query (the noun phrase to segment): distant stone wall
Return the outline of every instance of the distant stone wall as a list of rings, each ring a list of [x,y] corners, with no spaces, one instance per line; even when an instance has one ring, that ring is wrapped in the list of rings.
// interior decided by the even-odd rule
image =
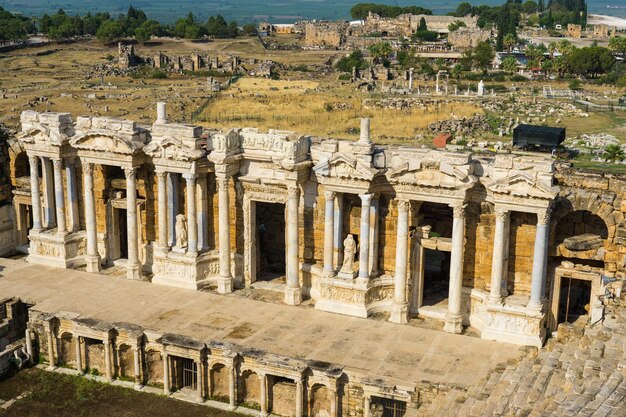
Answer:
[[[448,34],[448,43],[457,48],[471,48],[475,47],[478,43],[489,40],[492,34],[490,30],[478,29],[471,29],[461,28]]]

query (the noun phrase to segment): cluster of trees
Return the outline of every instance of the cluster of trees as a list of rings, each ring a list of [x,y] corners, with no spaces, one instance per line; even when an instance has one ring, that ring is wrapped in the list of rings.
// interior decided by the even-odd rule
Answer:
[[[351,8],[350,12],[353,19],[365,19],[370,12],[377,14],[382,17],[396,17],[402,14],[409,14],[420,15],[418,14],[432,15],[432,10],[431,10],[416,6],[409,6],[405,7],[397,6],[390,6],[382,4],[368,3],[358,3]]]
[[[367,62],[364,59],[363,54],[360,50],[356,50],[349,55],[343,57],[336,63],[335,67],[340,71],[347,73],[351,73],[354,67],[358,70],[366,69],[368,66]]]
[[[587,5],[585,0],[549,0],[544,10],[542,1],[541,6],[541,10],[537,10],[541,13],[538,22],[539,24],[548,28],[554,28],[554,24],[560,24],[565,27],[568,23],[579,24],[584,28],[587,22]]]
[[[33,33],[36,27],[30,19],[17,15],[15,15],[7,11],[0,7],[0,43],[11,41],[25,40],[29,33]]]
[[[435,41],[438,37],[438,32],[428,30],[427,24],[425,19],[423,16],[420,21],[417,29],[413,36],[413,39],[416,40],[429,42],[430,41]]]

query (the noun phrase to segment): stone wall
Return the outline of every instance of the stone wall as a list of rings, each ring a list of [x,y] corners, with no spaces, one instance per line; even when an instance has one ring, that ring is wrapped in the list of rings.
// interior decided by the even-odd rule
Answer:
[[[448,34],[448,43],[452,45],[455,48],[471,48],[476,47],[478,43],[489,40],[492,35],[491,31],[478,28],[474,29],[461,28]]]
[[[526,213],[512,212],[510,219],[510,237],[507,288],[510,294],[525,295],[529,294],[530,290],[534,245],[536,234],[536,228],[537,220],[535,216]]]

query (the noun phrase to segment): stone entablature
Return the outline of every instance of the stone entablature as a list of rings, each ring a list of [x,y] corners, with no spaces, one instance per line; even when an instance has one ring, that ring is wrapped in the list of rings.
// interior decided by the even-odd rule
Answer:
[[[552,258],[560,257],[605,262],[607,273],[622,277],[626,266],[620,245],[625,240],[623,178],[570,175],[559,179],[552,158],[537,154],[478,154],[402,146],[376,146],[370,138],[369,119],[362,119],[359,141],[315,138],[287,131],[244,128],[218,131],[168,122],[162,103],[153,126],[140,126],[131,121],[97,117],[81,117],[74,123],[68,114],[25,112],[22,116],[24,128],[17,138],[31,185],[15,190],[14,208],[24,224],[25,206],[34,216],[29,232],[31,262],[70,268],[86,265],[87,271],[98,272],[103,264],[124,266],[130,279],[139,279],[151,272],[155,283],[193,289],[216,285],[219,293],[232,292],[235,287],[250,286],[256,281],[259,256],[257,206],[270,203],[283,213],[285,262],[285,303],[294,305],[311,296],[319,309],[363,317],[376,312],[391,313],[391,322],[406,323],[411,313],[445,319],[447,331],[460,332],[463,324],[476,323],[486,337],[507,340],[516,334],[518,343],[540,345],[543,339]],[[596,246],[583,250],[554,241],[557,223],[571,212],[587,210],[607,226],[605,235],[595,238]],[[435,250],[450,262],[448,306],[424,306],[426,253]],[[19,163],[17,153],[11,167]]]

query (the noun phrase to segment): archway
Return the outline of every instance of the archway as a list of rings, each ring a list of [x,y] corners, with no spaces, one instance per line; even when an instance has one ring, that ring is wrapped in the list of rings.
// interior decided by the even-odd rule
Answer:
[[[260,406],[260,392],[261,394],[259,377],[254,371],[244,371],[239,379],[238,394],[238,398],[243,405],[249,405]]]
[[[229,381],[228,368],[222,364],[216,364],[211,368],[210,379],[210,384],[211,390],[210,394],[211,398],[220,401],[224,402],[228,402],[229,398]]]

